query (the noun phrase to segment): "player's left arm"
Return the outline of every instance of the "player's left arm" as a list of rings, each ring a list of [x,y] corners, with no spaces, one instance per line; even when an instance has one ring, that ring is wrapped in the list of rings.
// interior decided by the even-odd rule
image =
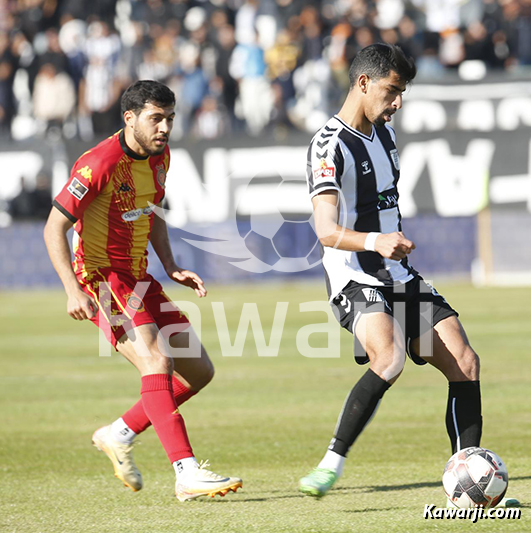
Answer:
[[[195,273],[180,267],[176,264],[172,251],[167,228],[166,222],[164,218],[164,212],[160,204],[155,212],[151,234],[150,241],[168,276],[174,281],[182,285],[192,288],[198,297],[204,297],[207,293],[202,279]]]

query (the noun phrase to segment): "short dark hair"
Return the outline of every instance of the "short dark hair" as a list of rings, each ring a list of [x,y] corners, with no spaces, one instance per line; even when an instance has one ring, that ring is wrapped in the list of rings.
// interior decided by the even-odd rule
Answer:
[[[146,103],[158,104],[162,107],[175,106],[175,94],[165,85],[159,82],[150,80],[141,80],[134,83],[127,88],[123,94],[121,100],[121,109],[122,115],[127,111],[132,110],[137,116],[142,110]]]
[[[381,43],[378,43],[367,46],[357,53],[351,65],[349,72],[350,88],[354,87],[360,75],[365,74],[370,78],[376,80],[387,77],[391,71],[396,72],[400,79],[407,84],[414,79],[417,71],[413,58],[407,57],[399,46]]]

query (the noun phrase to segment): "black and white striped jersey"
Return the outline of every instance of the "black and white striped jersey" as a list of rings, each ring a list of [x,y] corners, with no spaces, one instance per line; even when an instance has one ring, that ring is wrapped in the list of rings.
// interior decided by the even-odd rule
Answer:
[[[308,152],[307,175],[310,197],[328,190],[340,191],[340,226],[362,232],[376,232],[389,233],[401,230],[401,217],[398,204],[399,157],[395,142],[395,132],[390,126],[374,127],[369,137],[349,126],[336,115],[312,138]],[[351,281],[376,286],[402,284],[413,278],[415,272],[406,259],[398,261],[383,258],[378,253],[369,251],[352,252],[324,246],[322,251],[328,292],[331,300]]]

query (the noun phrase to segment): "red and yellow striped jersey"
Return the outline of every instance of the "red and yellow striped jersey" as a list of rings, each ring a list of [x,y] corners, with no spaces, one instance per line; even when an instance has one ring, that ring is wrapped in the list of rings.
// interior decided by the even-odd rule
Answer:
[[[146,276],[147,262],[147,249],[153,223],[155,206],[163,200],[166,175],[169,167],[170,155],[168,145],[161,155],[142,157],[130,150],[125,143],[123,129],[81,156],[74,165],[69,180],[54,201],[54,206],[74,223],[74,269],[78,278],[86,278],[88,273],[104,266],[132,273],[138,280]]]

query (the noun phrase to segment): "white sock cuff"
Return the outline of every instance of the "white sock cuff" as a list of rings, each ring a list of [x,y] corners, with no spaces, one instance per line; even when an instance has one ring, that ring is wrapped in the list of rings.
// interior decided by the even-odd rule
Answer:
[[[176,461],[172,463],[177,477],[186,475],[190,469],[197,468],[198,464],[196,458],[193,456]]]
[[[334,471],[338,477],[342,475],[344,465],[346,458],[331,450],[328,450],[318,466],[318,468],[321,468]]]
[[[115,421],[111,425],[111,435],[114,440],[124,444],[128,444],[132,443],[137,434],[129,428],[121,417]]]

